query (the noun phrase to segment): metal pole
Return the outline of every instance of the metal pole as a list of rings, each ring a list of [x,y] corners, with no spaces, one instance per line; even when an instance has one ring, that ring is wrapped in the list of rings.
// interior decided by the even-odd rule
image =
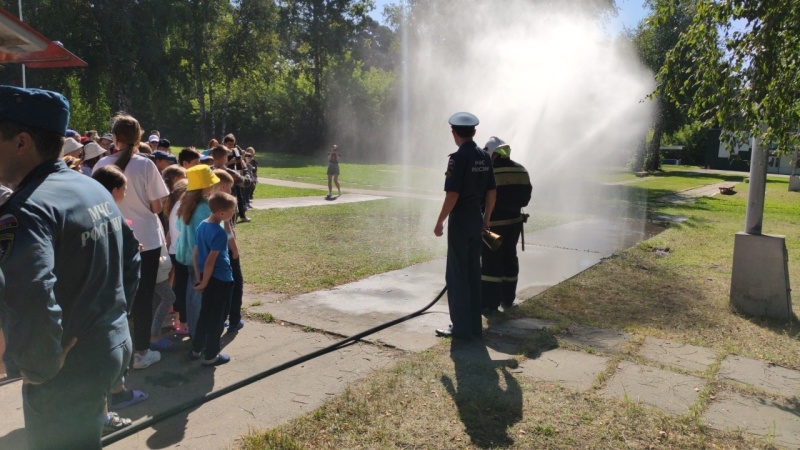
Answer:
[[[24,62],[22,65],[21,63],[22,83],[22,87],[26,89],[26,68]],[[23,21],[22,6],[22,0],[18,0],[19,18],[21,22]]]
[[[763,217],[767,171],[768,152],[766,147],[762,145],[761,135],[751,137],[752,146],[751,150],[750,173],[750,177],[746,218],[745,232],[754,235],[761,235]]]

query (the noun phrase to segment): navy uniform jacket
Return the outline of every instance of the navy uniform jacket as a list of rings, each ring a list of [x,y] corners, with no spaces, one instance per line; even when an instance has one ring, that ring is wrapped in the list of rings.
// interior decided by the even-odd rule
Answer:
[[[0,268],[5,276],[5,288],[0,295],[0,317],[7,340],[5,359],[35,382],[43,382],[55,376],[59,370],[56,361],[64,345],[77,336],[77,348],[92,341],[96,349],[98,340],[106,339],[110,350],[130,338],[127,332],[127,304],[134,298],[139,276],[138,243],[127,225],[109,192],[93,179],[69,169],[61,160],[50,160],[39,165],[23,180],[7,203],[0,208]]]
[[[524,167],[508,158],[496,158],[494,161],[494,172],[497,188],[495,206],[491,218],[492,221],[516,218],[521,215],[521,208],[527,206],[531,198],[532,188],[528,172]]]
[[[456,204],[450,215],[465,216],[469,218],[475,217],[479,218],[477,233],[482,229],[482,207],[485,200],[487,191],[495,189],[495,180],[492,168],[492,161],[488,154],[477,146],[474,141],[469,141],[460,146],[457,152],[450,155],[446,177],[444,190],[448,192],[458,192],[459,196]],[[452,221],[448,221],[449,226],[457,225]],[[475,220],[470,220],[468,224],[473,225]]]

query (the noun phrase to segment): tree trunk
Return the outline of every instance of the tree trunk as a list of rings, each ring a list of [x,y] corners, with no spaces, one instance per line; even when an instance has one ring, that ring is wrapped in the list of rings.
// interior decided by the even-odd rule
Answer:
[[[655,100],[656,104],[653,128],[653,136],[647,151],[646,164],[646,170],[651,171],[657,171],[660,167],[660,148],[664,130],[664,106],[660,96],[656,96]]]
[[[226,80],[224,101],[222,111],[222,121],[221,126],[222,134],[225,135],[229,133],[227,129],[227,120],[229,112],[229,105],[231,93],[231,80]]]
[[[193,69],[195,78],[195,94],[199,110],[198,123],[197,123],[199,135],[204,143],[206,140],[206,108],[204,91],[202,73],[202,64],[199,46],[196,42],[192,42],[192,51],[194,59]]]

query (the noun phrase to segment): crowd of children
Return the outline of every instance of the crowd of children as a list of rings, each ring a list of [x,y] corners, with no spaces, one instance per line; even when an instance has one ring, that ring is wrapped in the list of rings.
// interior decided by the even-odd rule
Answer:
[[[146,144],[139,142],[144,133],[137,120],[129,115],[119,114],[113,119],[111,133],[99,136],[92,130],[82,137],[77,133],[65,139],[62,157],[69,167],[94,178],[110,192],[140,244],[141,276],[135,299],[129,305],[134,352],[131,368],[143,370],[161,359],[161,352],[180,348],[181,336],[188,335],[192,343],[187,356],[205,366],[216,366],[230,362],[230,356],[221,352],[220,338],[224,331],[235,333],[244,326],[241,314],[243,279],[236,240],[236,216],[240,222],[250,222],[246,214],[255,189],[256,169],[253,148],[239,149],[233,135],[226,135],[221,146],[214,139],[209,149],[201,151],[186,147],[173,156],[170,142],[153,129]],[[111,392],[106,420],[106,432],[130,426],[131,421],[113,412],[148,399],[147,394],[140,390],[125,388],[124,380]],[[168,321],[171,311],[175,321]]]

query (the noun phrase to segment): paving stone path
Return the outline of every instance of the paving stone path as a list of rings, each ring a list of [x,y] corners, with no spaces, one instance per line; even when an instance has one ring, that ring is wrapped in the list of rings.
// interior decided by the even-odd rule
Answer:
[[[535,333],[551,329],[559,343],[559,347],[522,362],[516,371],[536,379],[559,384],[580,391],[598,388],[602,396],[656,407],[676,416],[692,415],[699,411],[702,423],[720,430],[739,430],[766,438],[778,446],[790,449],[800,449],[800,372],[739,356],[718,354],[710,349],[649,337],[639,341],[632,335],[611,330],[583,327],[571,327],[567,330],[557,330],[555,323],[534,319],[513,319],[489,328],[490,335],[506,342],[528,338]],[[509,354],[513,354],[515,348],[509,347]]]

